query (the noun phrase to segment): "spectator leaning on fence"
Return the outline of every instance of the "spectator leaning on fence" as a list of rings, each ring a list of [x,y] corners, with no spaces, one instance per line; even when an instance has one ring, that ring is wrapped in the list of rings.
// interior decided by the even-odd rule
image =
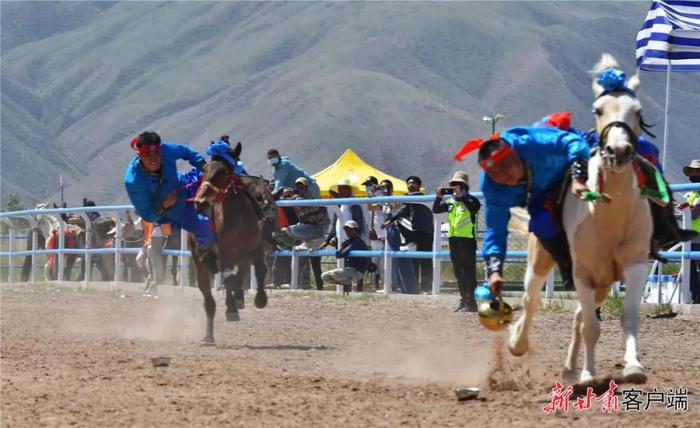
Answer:
[[[691,211],[691,227],[695,232],[700,232],[700,191],[696,190],[687,193],[685,197]],[[691,260],[690,267],[690,286],[693,303],[700,303],[700,260]],[[695,159],[688,165],[683,168],[683,172],[688,178],[691,183],[700,183],[700,159]],[[691,243],[691,251],[700,251],[700,237],[696,237]]]
[[[269,164],[273,167],[274,173],[274,186],[272,194],[278,200],[285,188],[294,188],[296,179],[303,177],[307,179],[309,190],[310,199],[316,199],[320,198],[320,190],[315,180],[305,171],[301,169],[285,156],[281,156],[278,149],[273,148],[268,150],[267,155]]]
[[[296,249],[305,250],[311,249],[314,246],[312,241],[322,238],[330,221],[328,216],[326,207],[320,206],[296,206],[294,209],[298,222],[294,224],[282,229],[289,239],[284,239],[282,242],[290,246],[301,243]],[[295,182],[295,189],[288,188],[283,191],[282,198],[296,200],[310,199],[308,180],[304,177],[298,177]]]
[[[345,264],[344,268],[333,269],[322,274],[323,281],[332,284],[342,284],[346,293],[351,292],[352,281],[359,281],[362,277],[367,269],[369,259],[365,257],[349,257],[350,251],[362,251],[367,250],[367,245],[359,236],[360,229],[357,223],[352,220],[348,220],[343,227],[348,238],[341,243],[341,249],[336,252],[336,258],[345,258]]]
[[[474,298],[474,292],[477,283],[476,274],[476,224],[477,214],[481,205],[477,198],[469,194],[468,176],[466,172],[457,171],[449,183],[453,196],[444,202],[443,195],[446,189],[436,188],[436,197],[433,207],[433,214],[448,212],[448,237],[450,256],[458,283],[461,300],[455,312],[477,312],[477,305]]]

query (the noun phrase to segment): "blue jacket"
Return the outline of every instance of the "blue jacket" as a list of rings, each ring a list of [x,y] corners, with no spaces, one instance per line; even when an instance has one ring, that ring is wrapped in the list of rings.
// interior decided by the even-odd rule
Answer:
[[[513,186],[498,184],[482,171],[480,179],[481,189],[485,199],[485,208],[486,230],[483,247],[484,258],[494,255],[502,259],[505,258],[507,246],[507,228],[511,207],[526,206],[529,210],[540,208],[544,205],[546,195],[565,178],[569,165],[577,158],[589,158],[589,144],[578,135],[552,127],[514,127],[501,133],[500,137],[507,141],[523,160],[532,173],[532,186],[530,199],[526,201],[526,183]]]
[[[186,160],[193,166],[201,170],[205,162],[204,157],[194,150],[183,145],[168,143],[161,143],[161,174],[148,173],[140,164],[139,156],[135,156],[129,163],[124,176],[124,181],[127,193],[138,214],[146,221],[157,224],[166,223],[180,224],[183,214],[187,197],[187,191],[184,187],[182,176],[177,170],[177,160]],[[178,188],[178,200],[172,207],[164,212],[162,216],[157,216],[156,211],[169,193]]]
[[[315,180],[305,171],[301,169],[286,157],[281,157],[280,161],[274,168],[274,174],[275,186],[273,190],[273,194],[285,188],[294,188],[296,179],[300,177],[305,177],[309,183],[310,187],[312,182],[315,183]]]

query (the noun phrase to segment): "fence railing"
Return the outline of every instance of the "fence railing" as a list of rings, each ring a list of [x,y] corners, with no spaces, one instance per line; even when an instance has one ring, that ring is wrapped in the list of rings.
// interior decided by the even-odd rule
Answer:
[[[130,205],[107,206],[28,210],[0,213],[0,220],[9,226],[8,237],[8,251],[0,251],[0,257],[8,257],[8,282],[14,282],[14,257],[31,256],[30,281],[36,281],[37,256],[42,255],[54,254],[58,256],[58,278],[63,278],[65,266],[63,255],[84,255],[85,277],[81,279],[86,285],[91,279],[91,256],[97,254],[114,254],[114,282],[121,281],[121,255],[126,254],[137,254],[140,248],[124,248],[121,227],[116,228],[115,242],[113,248],[90,248],[92,225],[87,212],[99,212],[103,214],[113,214],[119,224],[123,223],[126,211],[133,211],[134,207]],[[390,251],[385,242],[384,251],[352,251],[349,256],[360,257],[381,257],[385,272],[392,272],[393,258],[432,259],[433,274],[432,295],[439,295],[442,283],[442,273],[441,262],[445,259],[449,259],[449,251],[442,250],[441,227],[446,214],[436,214],[434,220],[433,251]],[[419,196],[399,196],[363,198],[299,200],[279,200],[278,205],[283,207],[304,206],[325,206],[335,209],[341,205],[357,204],[362,205],[382,203],[419,203],[431,206],[436,195],[421,195]],[[691,252],[690,243],[683,243],[681,251],[662,252],[661,255],[671,260],[681,262],[681,277],[678,303],[685,303],[690,301],[689,279],[691,259],[700,260],[700,251]],[[86,227],[86,249],[66,249],[63,229],[67,227],[60,214],[77,214],[84,220]],[[41,250],[36,249],[38,240],[37,230],[38,216],[52,216],[58,225],[58,248]],[[280,250],[273,253],[278,256],[291,257],[291,288],[298,288],[299,257],[320,256],[335,256],[335,250]],[[163,254],[182,256],[179,260],[179,285],[183,287],[188,274],[190,253],[187,249],[186,233],[181,235],[180,250],[162,250]],[[19,231],[15,223],[19,218],[29,222],[32,244],[32,250],[16,251],[15,246],[15,236]],[[678,191],[700,190],[700,184],[689,183],[672,185],[671,190]],[[552,272],[546,280],[545,297],[552,298],[554,290],[554,277]],[[527,251],[508,251],[508,259],[515,260],[527,258]],[[392,292],[392,274],[384,276],[384,291],[388,293]],[[690,208],[683,209],[683,227],[689,228],[690,223]],[[251,271],[251,288],[255,288],[254,275]],[[483,198],[481,192],[473,192],[476,197]]]

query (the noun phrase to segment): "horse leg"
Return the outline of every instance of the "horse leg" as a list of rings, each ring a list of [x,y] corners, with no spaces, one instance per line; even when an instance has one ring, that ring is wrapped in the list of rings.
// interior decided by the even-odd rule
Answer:
[[[216,304],[211,291],[210,277],[209,272],[206,267],[195,261],[194,264],[194,269],[196,273],[198,287],[203,296],[204,302],[204,308],[207,316],[206,335],[201,342],[202,345],[214,345],[215,341],[213,333],[213,323],[216,310]]]
[[[263,308],[267,306],[268,298],[265,289],[265,278],[267,274],[267,266],[266,266],[264,254],[260,254],[255,258],[254,263],[257,287],[256,295],[254,301],[256,308]]]
[[[580,307],[577,311],[581,312],[581,320],[580,324],[581,332],[585,345],[585,356],[584,365],[580,377],[580,383],[585,384],[590,383],[596,375],[595,362],[595,347],[600,335],[600,325],[595,313],[596,306],[596,290],[587,283],[576,278],[575,284],[579,300]]]
[[[639,326],[639,314],[638,314],[647,273],[647,265],[644,261],[630,266],[625,270],[624,275],[626,287],[623,316],[621,322],[624,331],[626,348],[624,357],[625,361],[625,367],[623,371],[624,382],[640,384],[645,383],[647,378],[643,367],[638,360],[637,351],[637,337]]]
[[[235,295],[236,283],[236,278],[240,272],[240,268],[234,275],[234,269],[233,265],[227,265],[222,262],[222,268],[221,273],[226,293],[226,307],[227,305],[226,315],[227,321],[239,321],[240,317],[238,312],[239,306]]]
[[[534,234],[530,234],[528,242],[528,265],[526,271],[524,282],[525,292],[522,299],[523,309],[523,314],[518,320],[511,331],[508,348],[511,353],[516,356],[521,356],[526,353],[529,348],[528,333],[533,317],[539,306],[541,289],[547,275],[551,270],[555,263],[551,256],[542,246]]]
[[[576,309],[572,325],[572,339],[567,351],[567,357],[562,374],[563,381],[568,384],[572,384],[576,382],[576,363],[581,341],[581,329],[582,311],[580,303]]]

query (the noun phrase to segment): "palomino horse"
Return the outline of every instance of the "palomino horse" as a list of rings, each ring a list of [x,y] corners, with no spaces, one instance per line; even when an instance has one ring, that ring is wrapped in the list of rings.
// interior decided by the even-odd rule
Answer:
[[[594,350],[600,334],[600,326],[594,310],[605,300],[614,281],[624,280],[626,288],[622,325],[625,339],[623,381],[633,383],[645,383],[646,376],[637,356],[638,313],[647,272],[649,244],[652,232],[652,221],[648,202],[641,195],[636,173],[638,166],[634,146],[642,128],[641,105],[634,92],[640,84],[636,74],[625,83],[624,76],[610,69],[618,67],[617,61],[609,54],[604,54],[593,70],[594,75],[593,88],[596,98],[593,105],[600,148],[589,162],[587,187],[609,194],[609,201],[585,202],[567,192],[563,208],[563,225],[571,247],[574,281],[579,301],[573,323],[573,334],[563,372],[564,380],[569,383],[576,382],[576,362],[581,340],[583,337],[585,361],[578,380],[581,385],[592,384],[596,374]],[[531,234],[528,246],[528,265],[525,277],[526,293],[523,297],[523,314],[511,331],[509,350],[515,355],[521,355],[528,351],[528,331],[539,302],[540,290],[547,274],[555,264],[552,258]],[[603,72],[618,84],[602,87],[597,81]]]
[[[251,264],[255,267],[257,290],[255,298],[255,306],[259,308],[266,307],[267,297],[264,287],[264,280],[267,270],[265,263],[265,247],[261,236],[260,217],[256,202],[239,176],[233,173],[232,166],[222,158],[214,156],[206,165],[201,185],[194,199],[199,211],[210,206],[216,237],[216,246],[224,284],[226,290],[227,320],[236,321],[240,319],[238,309],[243,307],[244,297],[242,282]],[[198,286],[204,298],[204,305],[207,317],[206,337],[202,340],[203,344],[214,344],[213,323],[216,306],[211,292],[210,275],[207,269],[197,258],[193,256]],[[239,159],[241,148],[239,143],[232,154]],[[194,238],[190,235],[190,250],[194,252]]]

